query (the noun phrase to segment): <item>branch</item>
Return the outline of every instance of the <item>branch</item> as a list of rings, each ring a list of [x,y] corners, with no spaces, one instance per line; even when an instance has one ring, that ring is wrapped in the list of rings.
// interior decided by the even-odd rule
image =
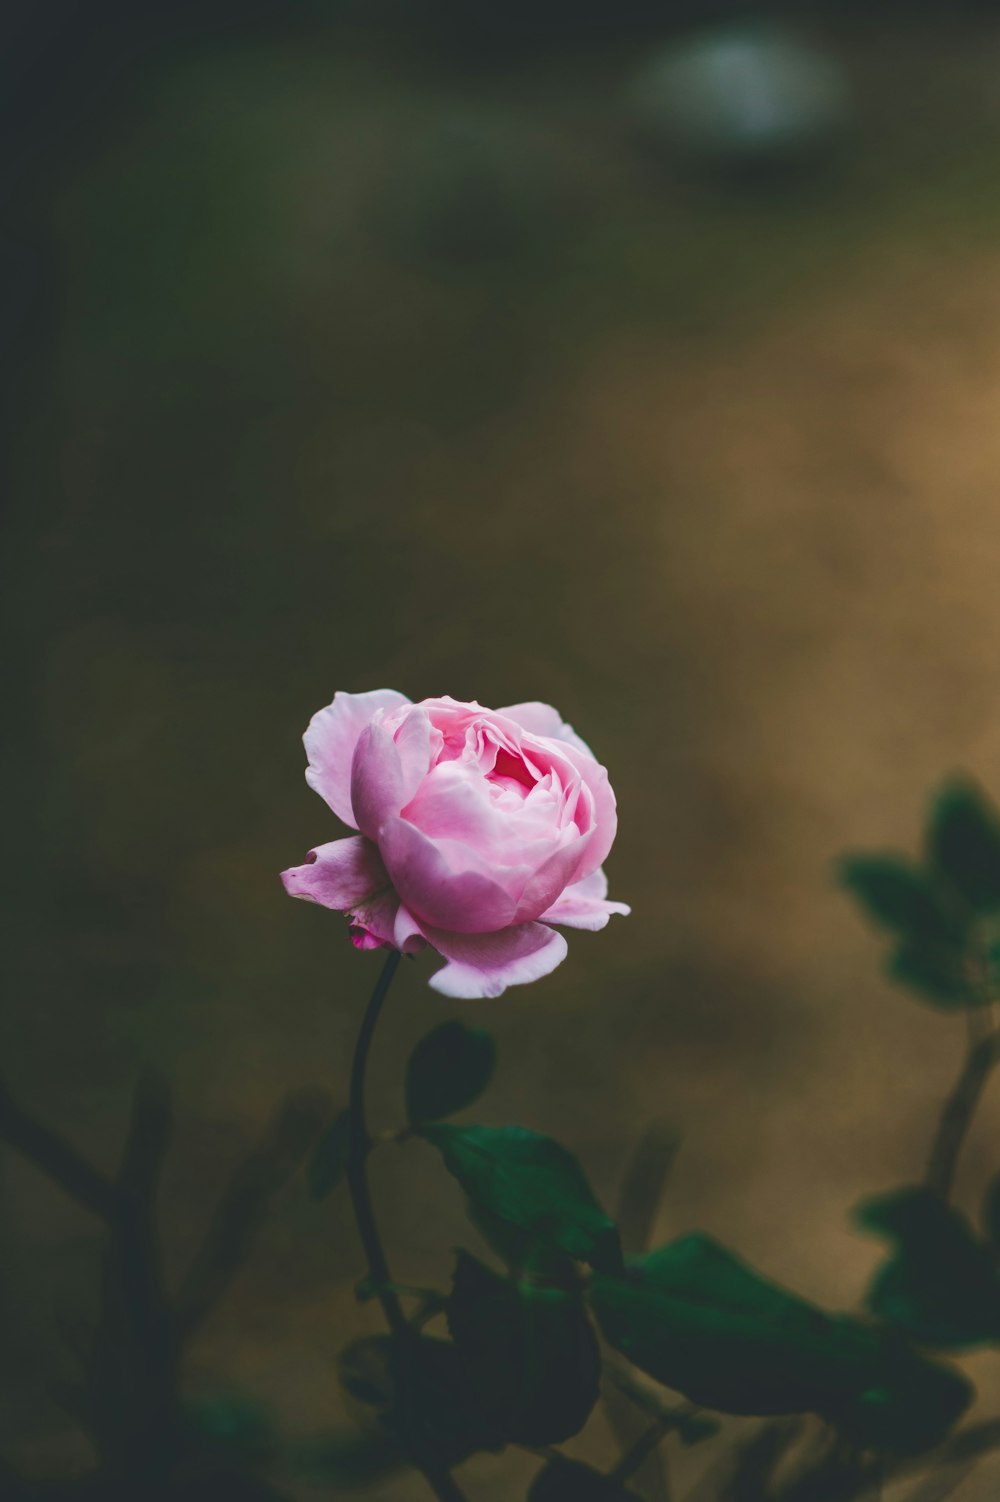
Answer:
[[[313,1089],[297,1091],[282,1104],[261,1142],[238,1167],[217,1207],[206,1237],[182,1281],[176,1303],[178,1329],[186,1335],[199,1326],[220,1298],[248,1256],[274,1197],[294,1175],[330,1115],[330,1100],[325,1091]]]
[[[114,1185],[75,1150],[68,1141],[39,1122],[20,1106],[0,1082],[0,1137],[80,1204],[109,1224],[117,1213],[118,1199]]]

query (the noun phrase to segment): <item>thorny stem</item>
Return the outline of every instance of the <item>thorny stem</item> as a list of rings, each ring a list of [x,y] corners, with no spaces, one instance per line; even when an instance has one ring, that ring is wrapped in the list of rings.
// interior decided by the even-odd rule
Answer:
[[[411,1327],[392,1282],[384,1249],[375,1218],[368,1179],[367,1164],[372,1142],[367,1129],[365,1110],[365,1083],[367,1062],[376,1026],[385,998],[401,957],[398,951],[390,950],[364,1014],[355,1047],[350,1079],[350,1136],[347,1177],[356,1222],[368,1268],[368,1276],[376,1291],[394,1342],[399,1369],[404,1370],[413,1350],[417,1334]],[[448,1470],[429,1458],[417,1455],[416,1462],[439,1502],[465,1502],[463,1495],[452,1479]]]

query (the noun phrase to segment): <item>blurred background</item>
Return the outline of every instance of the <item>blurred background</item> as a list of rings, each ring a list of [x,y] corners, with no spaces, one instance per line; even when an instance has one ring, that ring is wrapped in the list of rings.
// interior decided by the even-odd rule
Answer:
[[[290,1088],[320,1083],[343,1095],[353,1035],[379,960],[352,952],[339,918],[284,898],[276,874],[339,830],[303,781],[302,728],[338,688],[555,703],[609,767],[622,819],[609,877],[634,916],[571,940],[568,961],[548,980],[471,1007],[427,990],[427,956],[400,975],[373,1065],[373,1119],[398,1125],[406,1051],[434,1023],[457,1014],[496,1032],[501,1065],[482,1118],[526,1123],[572,1144],[609,1204],[634,1140],[659,1116],[684,1134],[657,1234],[704,1228],[798,1291],[834,1307],[854,1304],[880,1249],[848,1227],[851,1202],[919,1173],[934,1117],[964,1048],[959,1025],[894,991],[878,972],[880,947],[831,881],[831,862],[845,846],[913,846],[926,794],[945,772],[964,767],[1000,796],[1000,8],[986,3],[738,5],[681,0],[400,0],[34,2],[0,22],[0,122],[4,673],[3,1074],[35,1112],[112,1172],[137,1071],[154,1062],[174,1083],[179,1120],[161,1196],[168,1277],[190,1257],[228,1175]],[[334,1351],[380,1317],[352,1295],[361,1260],[344,1196],[314,1202],[298,1179],[283,1194],[253,1259],[199,1335],[187,1372],[192,1389],[237,1385],[269,1403],[292,1434],[339,1420]],[[71,1475],[89,1464],[86,1443],[51,1395],[66,1362],[59,1325],[94,1306],[99,1226],[14,1156],[4,1156],[0,1451],[32,1473]],[[376,1195],[399,1276],[439,1283],[466,1228],[456,1187],[418,1145],[376,1161]],[[477,1502],[518,1496],[535,1463],[515,1453],[476,1458],[463,1473]],[[960,1199],[973,1208],[995,1157],[1000,1095],[987,1101],[960,1167]],[[606,1462],[612,1444],[599,1415],[574,1453]],[[425,1492],[404,1476],[370,1494],[404,1502]],[[995,1408],[1000,1386],[979,1357],[968,1364]]]

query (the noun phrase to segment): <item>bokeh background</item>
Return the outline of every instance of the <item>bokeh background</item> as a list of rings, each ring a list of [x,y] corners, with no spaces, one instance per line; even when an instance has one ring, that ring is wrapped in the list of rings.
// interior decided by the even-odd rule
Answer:
[[[283,897],[276,873],[337,832],[331,813],[304,785],[300,731],[336,688],[554,702],[606,762],[619,796],[621,831],[608,874],[635,915],[573,939],[559,972],[473,1011],[500,1039],[500,1073],[479,1114],[552,1132],[573,1146],[609,1203],[635,1138],[664,1116],[685,1139],[657,1224],[662,1236],[700,1226],[800,1292],[837,1307],[855,1303],[880,1249],[848,1226],[852,1201],[919,1173],[934,1115],[964,1047],[958,1025],[898,993],[878,974],[880,947],[832,883],[832,861],[845,846],[912,846],[928,789],[958,767],[1000,791],[1000,13],[986,4],[759,7],[509,0],[126,6],[43,0],[4,20],[0,272],[5,493],[0,604],[6,616],[2,1064],[22,1099],[110,1171],[138,1069],[153,1061],[175,1084],[179,1122],[162,1199],[168,1272],[183,1267],[231,1170],[289,1088],[320,1082],[343,1094],[353,1032],[379,960],[352,952],[338,918]],[[270,1403],[293,1434],[338,1421],[335,1349],[379,1316],[353,1299],[360,1254],[343,1197],[314,1203],[299,1180],[283,1196],[253,1259],[191,1352],[191,1385],[239,1385]],[[101,1241],[94,1223],[16,1159],[3,1157],[2,1450],[31,1471],[72,1474],[89,1455],[50,1391],[65,1362],[59,1321],[92,1308]],[[394,1261],[412,1281],[441,1281],[465,1228],[457,1191],[417,1145],[377,1161],[377,1193]],[[403,1059],[422,1031],[465,1008],[428,991],[426,956],[400,975],[372,1069],[375,1120],[398,1124]],[[986,1102],[960,1168],[959,1197],[972,1208],[995,1161],[1000,1097]],[[463,1473],[480,1502],[517,1496],[534,1463],[515,1454],[477,1459]],[[599,1416],[575,1453],[606,1461],[611,1442]],[[404,1476],[371,1495],[404,1502],[424,1492]],[[960,1497],[987,1496],[999,1473],[986,1466]],[[969,1365],[995,1403],[991,1357]]]

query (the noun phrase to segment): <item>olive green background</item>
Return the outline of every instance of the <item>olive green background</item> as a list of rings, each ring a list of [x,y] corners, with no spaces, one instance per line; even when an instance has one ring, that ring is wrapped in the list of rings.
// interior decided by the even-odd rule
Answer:
[[[352,952],[341,918],[284,898],[276,874],[339,829],[303,780],[302,727],[337,688],[553,702],[609,766],[622,820],[608,875],[634,915],[570,940],[569,959],[551,978],[485,1003],[449,1003],[426,988],[430,957],[402,968],[372,1064],[376,1124],[399,1123],[404,1056],[423,1030],[456,1014],[496,1032],[501,1069],[479,1114],[547,1130],[573,1146],[609,1204],[632,1141],[661,1115],[685,1136],[657,1229],[706,1228],[796,1290],[836,1307],[856,1301],[879,1249],[847,1226],[852,1201],[919,1173],[932,1121],[963,1049],[960,1025],[909,1000],[879,977],[880,946],[832,883],[832,861],[845,846],[912,845],[927,792],[946,771],[966,767],[1000,796],[1000,25],[987,13],[819,27],[855,78],[859,131],[840,159],[797,183],[691,183],[644,155],[629,135],[619,101],[649,38],[534,51],[490,69],[329,22],[223,34],[137,59],[21,201],[49,251],[45,336],[19,361],[3,566],[10,669],[6,725],[3,1070],[23,1098],[106,1168],[113,1167],[136,1070],[153,1060],[175,1083],[179,1123],[162,1202],[168,1270],[183,1266],[233,1165],[289,1088],[319,1082],[343,1096],[352,1037],[379,958]],[[250,1265],[192,1351],[192,1384],[235,1382],[271,1401],[293,1433],[323,1427],[340,1413],[332,1356],[348,1335],[379,1324],[352,1296],[360,1256],[344,1198],[313,1204],[298,1182],[284,1197]],[[32,1470],[73,1471],[87,1453],[46,1393],[62,1355],[57,1318],[92,1306],[99,1242],[94,1224],[16,1160],[4,1158],[4,1447]],[[395,1269],[412,1281],[442,1280],[465,1229],[458,1195],[428,1151],[415,1144],[378,1159],[375,1186]],[[997,1158],[1000,1098],[988,1098],[960,1168],[960,1195],[971,1208]],[[515,1454],[475,1459],[463,1473],[477,1502],[516,1496],[535,1463]],[[599,1416],[575,1453],[606,1460],[610,1442]],[[406,1477],[371,1495],[401,1502],[424,1493]],[[995,1403],[994,1357],[967,1364]]]

